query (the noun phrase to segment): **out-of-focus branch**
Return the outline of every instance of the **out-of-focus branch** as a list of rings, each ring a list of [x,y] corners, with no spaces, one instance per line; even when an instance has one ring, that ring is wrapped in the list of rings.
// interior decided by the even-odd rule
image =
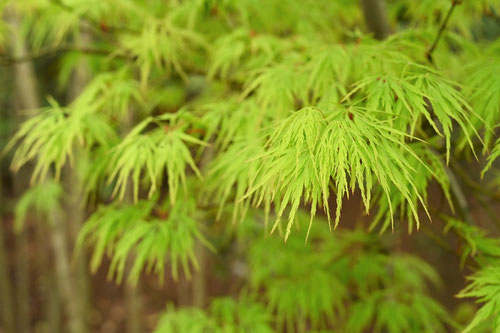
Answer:
[[[361,5],[365,19],[367,25],[370,31],[374,33],[374,38],[381,40],[385,38],[390,34],[390,30],[388,22],[386,13],[386,9],[384,0],[361,0]]]
[[[433,43],[426,53],[426,57],[430,63],[433,63],[432,54],[435,49],[436,48],[441,37],[455,8],[458,4],[461,4],[462,0],[451,0],[451,6],[448,11],[445,18],[441,24],[441,25],[435,38]]]
[[[86,19],[80,19],[80,23],[83,27],[88,29],[94,32],[101,33],[105,32],[118,31],[116,30],[128,32],[137,33],[138,31],[130,28],[130,27],[124,25],[108,27],[107,25],[104,30],[101,23],[93,21]],[[64,3],[60,0],[49,0],[52,4],[67,12],[72,13],[76,10],[71,6]]]
[[[101,49],[97,49],[84,47],[80,47],[73,45],[65,45],[55,48],[48,48],[35,53],[27,54],[20,56],[6,56],[4,55],[0,56],[0,66],[10,65],[25,62],[30,62],[49,55],[61,52],[78,52],[83,54],[104,55],[108,55],[112,53],[107,50]]]

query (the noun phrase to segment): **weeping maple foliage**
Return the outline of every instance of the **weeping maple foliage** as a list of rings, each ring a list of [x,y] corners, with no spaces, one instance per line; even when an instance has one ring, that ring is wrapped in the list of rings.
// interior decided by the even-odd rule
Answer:
[[[374,40],[369,33],[360,32],[364,17],[357,1],[310,0],[304,1],[253,0],[138,1],[28,0],[5,2],[23,17],[21,30],[34,54],[53,53],[59,65],[58,80],[61,86],[71,85],[69,78],[82,63],[90,67],[91,79],[76,100],[64,106],[52,96],[33,118],[25,120],[4,150],[11,152],[14,171],[34,162],[32,177],[33,188],[19,202],[16,212],[20,226],[31,208],[45,215],[58,206],[62,189],[57,185],[65,165],[80,166],[83,204],[92,212],[80,231],[77,249],[91,251],[90,268],[95,272],[109,256],[109,277],[120,283],[126,275],[126,262],[132,262],[127,279],[136,284],[142,274],[152,272],[163,282],[168,271],[176,281],[180,268],[187,277],[197,268],[196,243],[216,253],[230,239],[239,243],[249,270],[239,298],[215,298],[207,309],[167,307],[154,332],[317,332],[330,330],[348,332],[444,332],[459,325],[432,296],[428,286],[442,283],[434,269],[418,257],[387,248],[373,231],[417,230],[440,209],[428,201],[429,188],[436,182],[454,216],[436,215],[467,242],[463,260],[471,260],[475,271],[469,284],[457,297],[476,297],[482,305],[465,326],[468,332],[500,331],[500,304],[497,298],[500,243],[466,222],[455,202],[456,179],[450,177],[450,163],[461,156],[487,160],[482,173],[491,179],[492,191],[498,191],[500,93],[500,42],[475,38],[474,29],[487,14],[499,15],[500,3],[495,0],[467,1],[387,1],[387,14],[394,33],[385,40]],[[344,202],[359,194],[363,212],[371,217],[370,227],[342,230]],[[0,42],[5,41],[6,22],[1,22]],[[441,20],[454,10],[445,30]],[[436,48],[430,49],[431,42],[440,40]]]

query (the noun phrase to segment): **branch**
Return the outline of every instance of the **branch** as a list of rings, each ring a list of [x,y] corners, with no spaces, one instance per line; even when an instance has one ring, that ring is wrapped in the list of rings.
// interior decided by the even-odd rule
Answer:
[[[84,18],[80,18],[80,23],[86,26],[86,27],[94,32],[101,33],[107,33],[113,31],[118,31],[118,30],[131,33],[136,33],[140,32],[129,27],[124,25],[108,27],[102,23],[92,20]],[[74,8],[64,3],[60,0],[50,0],[50,3],[54,5],[67,12],[72,13],[74,12]]]
[[[444,167],[449,180],[450,189],[452,197],[454,200],[457,207],[459,216],[462,220],[470,225],[475,225],[474,220],[470,212],[469,205],[463,190],[453,170],[449,167],[445,161],[441,161]],[[431,147],[431,151],[433,151],[436,156],[440,156],[439,152],[435,149]]]
[[[18,57],[11,57],[2,55],[0,58],[0,66],[5,66],[13,64],[25,62],[29,62],[55,53],[62,52],[78,52],[84,54],[104,55],[108,55],[112,52],[102,49],[98,49],[79,47],[72,45],[66,45],[58,48],[50,48],[42,50],[36,53],[29,54]]]
[[[457,5],[461,4],[462,0],[451,0],[451,6],[448,11],[445,18],[441,24],[441,25],[435,39],[433,43],[429,49],[426,53],[426,57],[429,62],[433,64],[432,54],[436,47],[445,29],[452,14],[454,10]]]
[[[479,193],[488,197],[493,200],[500,201],[500,192],[488,189],[488,188],[472,179],[458,162],[452,159],[451,158],[450,164],[452,168],[456,171],[467,186],[471,189]]]
[[[458,212],[462,220],[466,222],[470,225],[474,225],[474,221],[471,215],[468,203],[464,193],[457,178],[452,170],[448,166],[444,166],[449,179],[450,189],[458,207]]]

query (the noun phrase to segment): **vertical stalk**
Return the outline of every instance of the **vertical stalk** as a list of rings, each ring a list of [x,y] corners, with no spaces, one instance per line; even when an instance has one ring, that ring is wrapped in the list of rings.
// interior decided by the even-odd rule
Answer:
[[[194,307],[204,308],[206,301],[206,276],[205,276],[207,268],[207,250],[204,246],[201,241],[197,240],[195,247],[195,254],[199,265],[199,269],[194,272],[193,275],[192,303]],[[214,153],[213,145],[209,147],[207,147],[202,156],[200,162],[200,169],[203,169],[207,165],[209,161],[213,159]]]
[[[48,233],[48,229],[41,223],[36,229],[37,252],[38,274],[39,275],[38,288],[41,302],[44,306],[43,313],[46,323],[44,333],[60,333],[61,311],[60,297],[56,281],[56,277],[54,273],[50,258],[50,249],[47,245]]]
[[[140,290],[140,278],[135,285],[127,281],[125,283],[125,298],[127,313],[127,333],[140,333],[143,331],[141,319],[142,305],[142,300]],[[130,109],[123,122],[123,131],[126,132],[133,126],[133,111]],[[132,181],[129,177],[128,186],[124,200],[129,204],[133,203],[133,196]],[[133,264],[133,258],[131,255],[127,260],[127,274],[129,274]]]
[[[386,38],[390,34],[390,30],[388,22],[386,13],[386,9],[384,0],[361,0],[361,5],[362,9],[365,19],[365,21],[369,29],[374,35],[375,38],[381,40]]]
[[[205,307],[206,295],[206,281],[205,277],[206,265],[206,250],[201,242],[197,240],[195,251],[197,260],[199,264],[199,269],[193,273],[193,287],[192,300],[193,306],[201,308]]]
[[[68,195],[66,210],[66,218],[69,235],[70,243],[73,248],[81,228],[85,219],[85,212],[82,200],[82,182],[79,173],[78,165],[66,166],[64,170],[64,180],[65,190]],[[78,257],[74,257],[74,265],[72,265],[72,276],[75,286],[82,318],[89,318],[91,305],[91,291],[88,270],[87,258],[85,251],[80,251]],[[84,89],[90,78],[90,71],[86,63],[82,63],[75,68],[68,93],[68,97],[70,102],[75,100]],[[90,41],[90,36],[84,32],[79,36],[81,37],[75,42],[85,48]],[[86,158],[85,154],[80,148],[75,146],[73,152],[75,161],[80,161]]]
[[[74,293],[75,289],[71,278],[67,245],[67,239],[63,220],[57,212],[53,212],[51,218],[52,227],[51,234],[51,240],[55,259],[56,273],[62,297],[67,311],[69,331],[71,333],[80,333],[84,332],[83,318],[81,316],[81,310],[79,307],[79,302],[74,300],[74,298],[79,296]]]
[[[53,212],[51,218],[51,235],[50,239],[54,255],[57,280],[68,316],[69,333],[83,333],[82,317],[76,298],[73,293],[74,287],[71,280],[67,244],[67,240],[62,217],[57,213]],[[36,83],[36,78],[32,62],[27,61],[15,64],[16,89],[19,99],[22,103],[22,107],[28,111],[26,116],[33,116],[35,110],[40,107],[40,100]],[[19,33],[19,22],[14,12],[9,16],[12,28],[13,36],[13,56],[21,58],[28,54],[25,43],[22,37]],[[29,324],[29,319],[23,318],[19,314],[19,325]],[[42,224],[38,223],[36,227],[41,228]],[[18,327],[18,332],[24,332],[24,327],[22,331]],[[18,253],[22,253],[21,248]],[[25,179],[29,177],[21,177]]]
[[[31,319],[30,308],[30,274],[28,258],[28,243],[27,230],[23,229],[18,232],[15,239],[16,263],[16,310],[17,332],[24,333],[30,332],[30,323]],[[33,64],[29,62],[14,64],[15,82],[15,94],[17,99],[15,117],[19,123],[21,116],[19,109],[26,109],[31,116],[39,105],[39,98],[37,89]],[[28,54],[25,43],[22,37],[19,33],[19,22],[14,12],[7,13],[7,18],[11,25],[12,31],[11,41],[13,57],[22,57]],[[29,179],[23,174],[17,174],[14,178],[14,190],[15,196],[20,196],[28,185],[26,179]]]
[[[140,286],[139,282],[135,285],[127,281],[125,284],[125,295],[127,314],[127,321],[126,319],[127,331],[129,333],[141,333],[142,331],[141,317],[142,307],[142,301],[140,291]],[[131,264],[131,260],[127,261],[128,271],[130,271]]]
[[[5,251],[4,236],[3,231],[3,227],[4,226],[0,225],[0,295],[2,295],[0,298],[1,324],[5,331],[5,333],[15,333],[14,320],[13,301],[11,285],[9,277],[9,273],[8,268],[9,267],[7,257]]]
[[[25,229],[19,232],[15,237],[16,267],[15,277],[16,283],[16,311],[17,327],[16,332],[22,333],[26,333],[30,332],[31,315],[30,310],[30,273],[28,255],[28,239],[27,230]]]

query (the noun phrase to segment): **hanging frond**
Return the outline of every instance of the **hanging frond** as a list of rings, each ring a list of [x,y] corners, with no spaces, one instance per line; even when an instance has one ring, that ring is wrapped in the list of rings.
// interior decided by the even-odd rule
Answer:
[[[275,332],[270,325],[272,317],[263,305],[248,298],[241,298],[237,300],[227,297],[225,298],[218,298],[213,301],[210,307],[211,314],[219,324],[220,328],[220,332],[254,332],[271,333]]]
[[[311,93],[311,97],[307,96],[309,104],[316,105],[320,108],[327,107],[340,101],[347,93],[346,87],[348,86],[352,63],[345,46],[339,44],[322,48],[312,48],[307,63],[304,67],[304,71],[307,78],[306,84],[301,88]]]
[[[391,196],[387,197],[385,192],[380,190],[375,194],[378,210],[371,224],[372,229],[381,222],[382,224],[380,232],[385,231],[391,224],[393,217],[393,213],[390,209],[391,205],[399,220],[407,219],[409,232],[412,232],[415,221],[411,207],[418,207],[421,199],[427,205],[427,189],[430,181],[435,180],[440,186],[449,205],[453,210],[453,203],[451,199],[449,180],[442,159],[433,152],[428,145],[421,143],[413,143],[408,145],[412,153],[406,153],[405,157],[414,168],[414,184],[418,190],[410,195],[412,202],[412,206],[405,202],[406,199],[395,187],[390,190]],[[418,193],[421,193],[422,198],[419,198]]]
[[[476,313],[473,319],[465,329],[463,333],[473,332],[475,328],[481,324],[486,322],[491,332],[500,332],[500,262],[496,261],[490,265],[480,270],[470,277],[469,276],[470,283],[456,296],[460,298],[477,298],[477,302],[484,303]]]
[[[248,29],[240,28],[226,35],[215,41],[213,50],[211,55],[208,76],[213,77],[218,73],[221,79],[226,79],[233,76],[231,72],[240,70],[247,71],[258,68],[262,68],[273,63],[281,57],[283,53],[290,49],[291,45],[288,40],[280,39],[272,35],[265,35],[257,34],[253,31]]]
[[[418,258],[410,255],[397,253],[387,254],[376,236],[360,230],[352,231],[340,231],[330,235],[326,229],[326,221],[316,220],[310,231],[310,241],[304,246],[303,239],[308,221],[307,213],[299,213],[297,217],[297,230],[291,234],[286,247],[282,247],[280,239],[272,236],[252,242],[249,254],[250,272],[250,280],[254,288],[260,291],[264,290],[263,297],[276,314],[278,332],[286,325],[286,331],[304,332],[327,327],[331,330],[360,333],[372,329],[376,332],[422,332],[427,331],[446,332],[446,325],[452,323],[444,308],[430,297],[428,287],[431,284],[439,286],[441,282],[438,275],[430,265]]]
[[[453,128],[453,121],[457,122],[472,148],[469,118],[472,114],[468,105],[464,98],[452,84],[428,68],[414,65],[409,67],[400,77],[387,75],[368,77],[356,83],[354,88],[349,94],[353,94],[359,90],[366,95],[366,107],[370,109],[384,111],[373,115],[380,119],[387,120],[391,127],[403,132],[409,131],[413,136],[417,128],[421,129],[423,118],[428,122],[436,134],[444,136],[446,143],[446,159],[448,163],[451,146],[451,135]]]
[[[201,113],[200,121],[206,129],[203,140],[208,142],[215,134],[214,145],[222,151],[226,150],[231,143],[243,139],[248,136],[255,136],[255,133],[266,124],[269,120],[253,99],[248,99],[241,101],[234,97],[230,97],[222,101],[205,104],[196,109]]]
[[[159,278],[161,284],[164,280],[165,266],[168,260],[173,278],[177,281],[179,266],[181,266],[186,276],[190,277],[190,264],[197,270],[198,266],[194,251],[197,239],[210,248],[210,244],[206,241],[199,228],[199,223],[195,220],[196,212],[196,205],[193,198],[184,197],[182,202],[173,205],[167,204],[163,207],[155,207],[156,200],[140,201],[136,204],[123,206],[112,205],[103,207],[90,217],[80,233],[78,245],[81,249],[84,243],[93,244],[94,250],[91,262],[91,266],[94,271],[100,264],[106,251],[111,258],[111,262],[108,273],[109,278],[115,277],[118,282],[122,282],[127,262],[131,259],[133,261],[128,278],[135,285],[143,271],[149,272],[153,271]]]
[[[261,167],[261,163],[254,159],[263,153],[263,143],[261,139],[257,137],[247,137],[239,140],[230,145],[228,149],[223,153],[218,155],[211,163],[207,179],[206,190],[208,194],[206,196],[214,199],[219,205],[218,217],[220,218],[224,205],[230,200],[234,202],[233,216],[232,220],[233,222],[240,218],[244,217],[250,203],[240,201],[247,191],[253,185],[252,181],[257,175]]]
[[[209,310],[205,311],[194,308],[175,309],[172,305],[168,306],[166,311],[162,316],[158,325],[153,333],[222,333],[255,332],[270,333],[275,332],[270,325],[271,317],[262,304],[256,302],[246,298],[236,300],[229,298],[215,298],[211,304]]]
[[[306,93],[302,88],[306,79],[302,72],[298,70],[298,64],[295,65],[291,62],[276,65],[257,70],[248,78],[243,96],[253,93],[256,103],[263,109],[268,111],[268,116],[277,119],[283,118],[290,111],[296,109],[297,99],[302,97],[303,102],[306,100]]]
[[[250,178],[252,184],[244,198],[251,197],[254,203],[259,204],[263,201],[267,204],[275,203],[278,220],[275,227],[288,206],[290,206],[289,219],[285,239],[289,235],[296,212],[301,202],[311,204],[311,224],[318,205],[322,205],[328,216],[330,188],[332,185],[337,197],[336,202],[335,227],[339,222],[343,198],[356,189],[360,190],[366,211],[369,209],[374,186],[379,186],[389,199],[395,189],[407,202],[418,227],[419,221],[417,209],[412,198],[415,194],[419,202],[424,203],[414,178],[415,167],[406,159],[406,154],[411,154],[421,163],[419,159],[402,140],[405,134],[397,131],[370,116],[364,109],[356,108],[345,109],[340,107],[322,112],[316,108],[308,107],[296,112],[276,126],[267,144],[266,152],[259,161],[263,166],[257,177]],[[388,202],[392,217],[393,211],[392,203]]]
[[[473,127],[478,131],[484,127],[484,134],[485,150],[490,147],[495,137],[495,129],[500,122],[500,78],[496,75],[491,74],[500,72],[500,57],[478,61],[472,65],[467,67],[467,73],[465,85],[465,93],[476,113],[472,120]]]
[[[39,49],[47,44],[52,47],[56,47],[62,44],[79,32],[80,26],[80,20],[86,10],[86,7],[75,8],[71,10],[67,10],[64,3],[60,6],[50,1],[46,0],[36,1],[28,0],[21,9],[25,9],[25,18],[23,22],[25,33],[28,37],[34,49]]]
[[[76,248],[80,250],[87,244],[92,244],[93,248],[93,253],[90,262],[90,267],[93,272],[97,271],[106,253],[111,255],[113,247],[121,235],[127,228],[131,228],[138,221],[144,220],[150,215],[155,203],[152,199],[151,201],[141,201],[133,205],[126,205],[122,207],[117,203],[100,206],[89,218],[84,224],[79,233]]]
[[[170,18],[158,19],[152,17],[145,21],[141,34],[124,34],[120,36],[123,47],[115,52],[128,57],[132,56],[141,74],[141,82],[143,86],[147,83],[154,69],[166,75],[170,75],[174,71],[184,79],[188,79],[184,68],[190,55],[197,48],[204,47],[205,43],[202,37],[194,31],[181,28],[172,23]]]
[[[61,210],[61,198],[63,191],[61,185],[53,181],[46,181],[46,182],[33,186],[24,193],[18,201],[15,207],[15,220],[14,229],[17,233],[21,231],[27,219],[29,213],[35,213],[37,218],[42,221],[45,220],[50,222],[52,218],[51,214],[55,213]]]
[[[288,240],[285,248],[277,238],[258,239],[253,242],[249,253],[250,279],[252,285],[256,290],[265,289],[264,296],[271,311],[276,313],[277,330],[295,331],[296,324],[298,332],[305,332],[306,323],[310,323],[312,329],[324,328],[326,323],[334,323],[345,314],[345,301],[348,296],[347,286],[335,270],[344,263],[332,260],[339,251],[329,252],[315,251],[310,243],[305,246],[303,238],[299,237],[294,233]]]
[[[43,181],[53,166],[55,171],[55,178],[59,179],[62,168],[68,159],[72,164],[74,145],[90,147],[94,144],[105,144],[115,137],[114,132],[102,115],[96,112],[94,107],[72,105],[68,107],[61,107],[55,100],[49,99],[50,106],[41,110],[40,114],[24,122],[5,149],[10,150],[17,146],[12,162],[12,167],[15,172],[31,161],[35,161],[35,165],[30,182]]]
[[[499,259],[500,259],[500,241],[498,238],[488,237],[486,231],[475,226],[472,226],[453,218],[448,218],[444,231],[445,233],[452,230],[458,234],[465,243],[462,250],[460,263],[463,268],[466,260],[470,257],[482,265],[486,265]]]
[[[482,172],[481,175],[484,176],[484,175],[493,165],[493,164],[498,157],[500,157],[500,139],[498,139],[495,144],[495,146],[491,153],[488,157],[487,163]]]
[[[162,182],[164,175],[168,174],[168,180],[170,200],[174,203],[180,185],[186,189],[186,167],[189,166],[200,179],[201,175],[192,157],[187,144],[205,145],[205,143],[183,132],[185,126],[173,124],[171,128],[167,123],[162,123],[156,118],[148,117],[136,126],[132,130],[113,150],[112,162],[110,171],[109,182],[115,181],[113,196],[118,194],[119,199],[123,200],[129,182],[133,183],[133,192],[134,200],[137,201],[139,196],[139,188],[141,180],[149,189],[149,198],[157,191]],[[152,124],[158,127],[143,134],[145,128]]]
[[[78,105],[91,105],[96,107],[103,113],[111,117],[122,119],[127,116],[131,108],[136,107],[140,110],[146,107],[145,99],[140,90],[139,82],[133,79],[129,68],[125,67],[115,72],[106,72],[98,75],[91,80],[74,103]]]
[[[189,308],[175,309],[173,305],[169,305],[167,309],[160,319],[153,333],[200,333],[215,332],[216,326],[214,319],[209,316],[204,310],[196,308]]]

